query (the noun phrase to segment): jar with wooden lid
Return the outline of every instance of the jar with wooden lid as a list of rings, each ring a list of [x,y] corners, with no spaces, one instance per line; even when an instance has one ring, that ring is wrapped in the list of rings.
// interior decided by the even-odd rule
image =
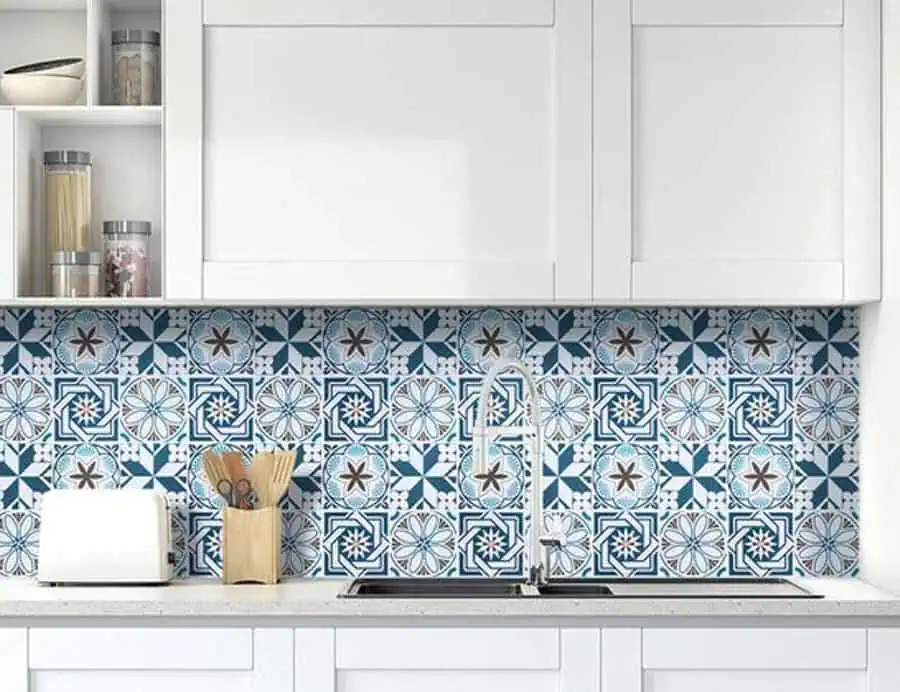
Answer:
[[[87,252],[94,249],[91,234],[91,177],[92,159],[90,153],[79,151],[45,151],[44,156],[44,189],[46,225],[51,252]]]

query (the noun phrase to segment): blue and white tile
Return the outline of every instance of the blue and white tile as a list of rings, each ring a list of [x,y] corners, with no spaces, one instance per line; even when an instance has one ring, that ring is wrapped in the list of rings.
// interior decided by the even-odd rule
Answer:
[[[391,337],[390,368],[391,375],[422,374],[455,377],[459,371],[458,358],[457,331],[459,324],[459,311],[454,309],[412,308],[396,308],[388,310],[388,321]]]
[[[660,332],[659,372],[663,375],[690,374],[704,374],[714,376],[725,376],[728,371],[728,357],[727,334],[729,323],[729,311],[724,309],[698,308],[668,308],[659,310],[658,316]]]
[[[542,429],[545,439],[555,442],[575,441],[582,438],[586,433],[590,433],[592,425],[592,397],[590,380],[563,375],[555,375],[540,379],[538,383]]]
[[[53,484],[52,475],[54,456],[53,444],[48,441],[26,444],[8,441],[0,444],[0,509],[33,509],[38,507],[40,496],[51,488]]]
[[[390,481],[390,471],[388,466],[386,445],[377,446],[360,443],[353,443],[344,445],[327,445],[324,464],[323,479],[327,508],[343,508],[355,511],[385,507]]]
[[[82,443],[68,446],[58,445],[52,475],[54,487],[91,490],[101,488],[115,488],[119,486],[120,471],[118,460],[118,450],[116,445],[106,445]]]
[[[665,511],[688,509],[722,512],[727,508],[727,488],[726,469],[729,458],[728,445],[723,443],[687,443],[665,440],[658,445],[661,470],[660,509]]]
[[[790,457],[791,451],[790,446],[783,447],[765,443],[757,443],[744,446],[733,446],[728,469],[728,480],[730,496],[735,506],[755,510],[767,510],[783,507],[790,508],[794,487],[794,467]]]
[[[325,506],[324,483],[323,477],[325,454],[324,444],[317,442],[309,442],[297,445],[295,463],[286,500],[289,507],[305,511],[312,511],[321,509]]]
[[[160,443],[183,437],[187,427],[187,402],[185,381],[181,378],[151,376],[130,378],[124,381],[120,403],[121,422],[123,431],[133,439],[149,443]]]
[[[613,445],[596,445],[593,477],[596,503],[598,507],[612,508],[630,511],[656,505],[660,482],[660,470],[655,446],[621,443]]]
[[[519,512],[502,511],[482,512],[462,511],[459,516],[458,559],[460,577],[518,577],[524,575],[524,526],[523,515]]]
[[[394,572],[407,577],[418,578],[445,577],[453,575],[456,569],[457,545],[457,521],[454,513],[429,510],[412,510],[392,514],[390,525],[391,563]]]
[[[256,335],[256,349],[253,368],[256,375],[267,376],[276,374],[318,376],[324,372],[323,348],[324,310],[315,308],[301,309],[291,308],[256,309],[254,316]]]
[[[501,358],[516,360],[520,359],[525,355],[527,348],[527,337],[519,316],[511,310],[490,308],[485,310],[465,311],[461,313],[458,336],[460,367],[468,372],[485,373]]]
[[[853,439],[837,445],[813,443],[800,439],[793,446],[794,461],[797,471],[797,488],[795,496],[803,498],[802,505],[796,509],[824,509],[851,510],[857,505],[859,492],[859,478],[858,439]]]
[[[488,426],[519,427],[528,421],[524,379],[517,376],[504,376],[497,378],[487,398],[487,408],[485,412],[485,421]],[[459,439],[471,442],[475,430],[480,402],[480,395],[483,382],[482,377],[461,377],[459,383]]]
[[[553,548],[550,553],[549,570],[550,578],[576,578],[590,575],[593,552],[592,542],[593,533],[589,514],[572,511],[561,510],[545,512],[543,516],[543,530],[545,534],[557,539],[560,543],[559,547]]]
[[[795,353],[794,372],[799,375],[827,374],[852,376],[857,374],[859,363],[859,325],[858,310],[845,308],[815,308],[813,309],[799,309],[794,312],[794,322],[798,343]]]
[[[859,385],[851,378],[839,376],[817,376],[806,378],[800,378],[797,383],[795,404],[797,429],[801,436],[809,441],[821,443],[838,443],[856,436],[859,424]]]
[[[121,310],[120,315],[120,333],[122,342],[119,363],[120,374],[130,376],[147,374],[157,375],[184,376],[188,374],[187,333],[191,315],[187,309],[134,308]]]
[[[592,341],[596,367],[599,371],[623,375],[632,375],[656,370],[660,344],[655,311],[647,310],[618,309],[599,312],[594,327]]]
[[[657,576],[659,572],[658,520],[656,512],[596,512],[594,516],[593,546],[594,574],[600,576],[635,577],[648,576]]]
[[[219,378],[200,376],[194,376],[189,380],[189,435],[192,442],[246,443],[254,440],[254,383],[252,378],[240,377]]]
[[[52,415],[52,394],[46,378],[18,376],[0,376],[0,436],[4,441],[25,443],[42,439],[49,429]]]
[[[324,516],[323,545],[323,576],[334,577],[385,576],[389,575],[390,534],[388,513],[383,511],[327,511]]]
[[[34,511],[0,510],[0,577],[33,577],[37,574],[40,521],[38,513]]]
[[[660,515],[659,542],[660,570],[664,576],[697,578],[718,576],[727,568],[728,547],[727,542],[728,534],[724,518],[716,513],[685,510]]]
[[[388,434],[391,411],[390,402],[389,377],[353,377],[328,375],[324,381],[324,401],[323,410],[325,439],[330,442],[341,441],[359,441],[386,442],[389,438]]]
[[[220,376],[246,374],[251,371],[255,345],[255,335],[252,322],[253,316],[251,311],[219,308],[193,312],[187,339],[191,373]]]
[[[86,309],[74,311],[60,311],[57,316],[53,333],[52,342],[56,371],[86,376],[117,373],[120,342],[118,323],[118,313],[111,311]]]
[[[54,383],[54,431],[56,442],[114,442],[118,440],[119,426],[119,379],[107,377],[85,378],[58,376]]]
[[[784,371],[791,366],[794,350],[795,337],[789,314],[776,310],[757,308],[734,313],[728,335],[728,348],[733,371],[758,375],[770,375]]]
[[[459,481],[462,501],[466,507],[493,510],[512,508],[522,508],[524,504],[525,472],[525,461],[521,445],[516,445],[494,442],[487,446],[487,459],[485,468],[479,468],[475,458],[475,448],[471,445],[463,445],[460,450]]]
[[[727,413],[727,400],[726,387],[722,379],[703,376],[682,376],[662,379],[659,409],[659,419],[661,431],[674,440],[689,443],[695,443],[716,439],[726,427]]]
[[[857,518],[848,513],[830,510],[817,510],[797,516],[795,524],[795,547],[796,573],[803,576],[818,577],[842,577],[855,575],[859,565],[859,527]]]
[[[0,373],[29,375],[41,377],[51,375],[54,370],[54,362],[52,337],[55,324],[56,312],[49,309],[0,309]]]
[[[172,568],[172,574],[174,579],[185,579],[191,576],[190,561],[190,523],[188,507],[184,506],[173,507],[170,513],[171,525],[171,544],[174,561]]]
[[[543,506],[548,509],[563,510],[590,511],[593,507],[593,445],[588,436],[579,441],[563,443],[546,442],[543,456]]]
[[[793,419],[794,409],[793,402],[794,382],[792,378],[784,377],[754,377],[734,376],[729,379],[729,438],[734,441],[755,441],[788,442],[793,438]]]
[[[412,376],[398,381],[391,389],[391,428],[402,439],[413,443],[436,442],[455,436],[457,427],[457,405],[454,381],[436,376]]]
[[[591,345],[593,321],[592,311],[587,309],[550,309],[525,309],[522,314],[522,321],[529,339],[527,350],[528,360],[540,366],[538,372],[545,374],[562,374],[576,376],[589,376],[593,370],[593,362]]]
[[[322,514],[317,512],[292,511],[284,512],[281,552],[283,577],[305,577],[318,576],[321,571],[322,555]]]
[[[593,416],[595,438],[599,441],[619,441],[648,442],[655,441],[658,436],[658,380],[654,377],[618,377],[602,376],[594,379]]]
[[[260,379],[256,381],[255,427],[258,434],[266,441],[284,446],[314,439],[321,433],[323,401],[323,384],[321,378],[290,376],[279,376]]]
[[[326,372],[345,374],[355,376],[368,374],[383,370],[388,361],[390,352],[391,340],[385,312],[367,309],[355,308],[349,310],[331,311],[327,312],[324,330],[324,351]]]
[[[189,513],[189,536],[188,540],[189,566],[190,573],[195,576],[208,577],[222,577],[222,520],[220,511],[210,509],[196,510],[192,509]]]
[[[136,441],[120,442],[119,449],[121,472],[120,485],[125,488],[146,489],[166,493],[175,503],[187,501],[188,466],[190,461],[190,449],[187,442],[176,442],[154,445]]]
[[[734,512],[729,515],[729,573],[736,576],[747,576],[760,578],[770,576],[789,576],[793,574],[793,514],[789,512]]]
[[[457,508],[457,486],[458,446],[454,443],[424,444],[414,444],[403,441],[391,442],[389,453],[391,470],[390,505],[391,509],[427,509],[448,510]]]

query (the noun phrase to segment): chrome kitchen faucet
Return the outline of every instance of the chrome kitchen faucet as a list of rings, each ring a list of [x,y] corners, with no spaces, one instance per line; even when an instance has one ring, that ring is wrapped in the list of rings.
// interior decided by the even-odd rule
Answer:
[[[543,442],[538,388],[530,370],[522,362],[501,358],[496,361],[485,376],[479,393],[473,442],[474,454],[473,474],[487,474],[489,469],[488,459],[491,442],[500,435],[521,434],[532,440],[531,501],[531,528],[528,569],[527,573],[528,583],[534,586],[546,583],[550,573],[551,548],[562,546],[560,538],[543,533],[542,498]],[[506,370],[515,370],[521,374],[525,382],[530,402],[529,411],[530,425],[520,426],[487,426],[490,393],[497,378]]]

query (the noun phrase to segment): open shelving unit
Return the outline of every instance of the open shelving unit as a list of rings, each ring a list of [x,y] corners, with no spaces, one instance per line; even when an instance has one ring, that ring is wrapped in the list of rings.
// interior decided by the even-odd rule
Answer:
[[[82,304],[132,305],[162,303],[163,195],[163,106],[117,106],[111,104],[111,32],[117,28],[162,29],[162,0],[0,0],[0,68],[58,57],[82,57],[86,58],[85,87],[76,105],[60,107],[8,106],[0,95],[0,109],[11,109],[13,114],[14,187],[12,248],[8,248],[14,258],[11,298],[0,295],[3,304],[78,306]],[[154,226],[150,244],[151,272],[151,297],[130,299],[60,299],[49,297],[49,243],[45,227],[42,164],[44,150],[69,149],[88,151],[93,155],[92,184],[92,232],[95,249],[102,249],[102,222],[117,219],[150,220]],[[165,40],[163,36],[163,58],[165,62]]]

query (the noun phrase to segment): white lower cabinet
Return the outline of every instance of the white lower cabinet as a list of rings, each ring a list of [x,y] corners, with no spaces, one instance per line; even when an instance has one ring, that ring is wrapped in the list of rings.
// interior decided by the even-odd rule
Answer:
[[[157,692],[293,692],[293,632],[289,629],[216,628],[79,628],[38,628],[0,631],[0,642],[21,653],[12,661],[1,647],[0,661],[4,676],[9,672],[10,676],[0,688],[5,692]]]
[[[454,692],[495,692],[500,689],[519,692],[594,692],[598,689],[600,666],[600,631],[595,629],[518,628],[417,628],[413,629],[341,628],[334,629],[298,630],[296,634],[295,692]]]

